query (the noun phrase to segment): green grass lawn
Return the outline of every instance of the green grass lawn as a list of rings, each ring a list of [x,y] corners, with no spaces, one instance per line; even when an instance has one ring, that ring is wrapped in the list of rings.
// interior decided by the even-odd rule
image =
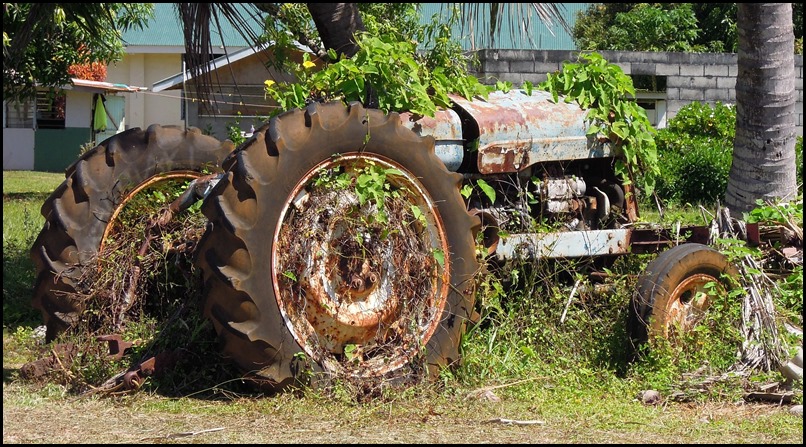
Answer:
[[[18,194],[44,193],[49,194],[60,184],[65,180],[64,173],[38,172],[34,171],[3,171],[3,195]]]
[[[28,171],[3,171],[3,315],[4,329],[14,329],[20,325],[29,326],[41,324],[41,316],[30,305],[34,275],[34,267],[28,252],[38,234],[42,229],[45,221],[39,210],[50,193],[64,181],[64,174]]]
[[[53,173],[26,171],[3,171],[3,224],[4,256],[9,245],[17,247],[32,242],[44,223],[44,219],[40,213],[40,208],[46,199],[64,180],[64,175],[60,173]]]

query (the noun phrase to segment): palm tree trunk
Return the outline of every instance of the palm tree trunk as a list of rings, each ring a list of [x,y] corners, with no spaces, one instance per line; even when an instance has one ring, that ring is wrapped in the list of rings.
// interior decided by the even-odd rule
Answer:
[[[737,116],[733,160],[729,176],[725,200],[733,217],[738,218],[755,208],[757,199],[773,201],[780,199],[793,199],[796,193],[795,138],[794,40],[791,3],[739,3],[738,8],[738,71],[736,87]]]
[[[340,56],[352,57],[359,49],[354,38],[356,31],[366,31],[356,3],[307,3],[307,7],[317,28],[318,34],[327,50],[332,49]]]

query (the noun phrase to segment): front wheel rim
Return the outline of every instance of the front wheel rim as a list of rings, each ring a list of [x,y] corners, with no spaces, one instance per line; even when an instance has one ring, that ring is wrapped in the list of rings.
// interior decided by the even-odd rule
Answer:
[[[362,377],[377,376],[396,370],[413,359],[437,329],[445,306],[449,285],[450,259],[447,236],[435,203],[417,178],[400,164],[377,154],[348,153],[319,163],[297,182],[282,208],[272,244],[272,278],[277,302],[287,328],[305,352],[329,371]]]
[[[711,303],[711,292],[708,287],[709,284],[718,283],[716,278],[707,274],[695,274],[683,280],[672,292],[665,311],[666,315],[665,324],[663,330],[666,335],[673,328],[679,328],[681,332],[689,331],[700,322]]]
[[[189,182],[200,178],[203,174],[197,171],[187,170],[179,170],[170,172],[157,174],[145,180],[133,188],[124,195],[116,205],[107,223],[101,238],[99,252],[103,252],[104,246],[111,235],[118,231],[121,224],[117,218],[127,205],[139,194],[145,190],[164,183],[185,181]],[[168,205],[168,203],[162,205]]]

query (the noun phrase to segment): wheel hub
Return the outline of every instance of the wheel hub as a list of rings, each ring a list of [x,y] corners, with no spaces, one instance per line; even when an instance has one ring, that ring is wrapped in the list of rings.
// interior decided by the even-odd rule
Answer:
[[[324,240],[314,245],[313,252],[323,254],[323,259],[311,259],[312,263],[303,280],[307,282],[307,295],[317,307],[316,312],[321,318],[308,319],[318,334],[328,334],[324,347],[330,351],[337,351],[352,341],[370,340],[374,337],[374,333],[396,313],[398,301],[393,293],[390,278],[395,275],[394,266],[388,261],[392,255],[392,246],[389,241],[376,241],[380,237],[371,230],[346,217],[350,211],[345,208],[336,211],[328,224]],[[357,199],[349,202],[351,207],[358,204]],[[352,195],[348,193],[343,197]]]
[[[676,327],[683,332],[687,331],[691,329],[700,322],[711,303],[710,291],[706,285],[715,283],[718,284],[718,280],[712,276],[707,274],[695,274],[682,281],[673,291],[670,298],[666,309],[667,317],[664,332],[667,333],[671,328]]]
[[[398,164],[378,155],[348,154],[318,164],[297,183],[281,213],[272,255],[272,273],[277,301],[287,327],[306,352],[331,372],[345,372],[360,376],[379,375],[396,369],[409,361],[424,345],[438,326],[447,295],[449,258],[446,237],[436,207],[418,180]]]

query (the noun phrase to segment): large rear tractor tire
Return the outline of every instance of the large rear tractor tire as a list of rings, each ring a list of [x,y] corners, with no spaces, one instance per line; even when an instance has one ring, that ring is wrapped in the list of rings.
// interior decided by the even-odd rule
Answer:
[[[458,364],[460,340],[474,308],[474,276],[478,269],[474,240],[480,222],[468,213],[459,190],[462,176],[449,172],[434,153],[434,139],[421,137],[402,125],[398,113],[387,114],[355,104],[317,103],[279,115],[260,129],[224,163],[225,175],[201,207],[210,222],[196,252],[196,263],[204,273],[205,312],[217,331],[224,355],[230,358],[263,389],[279,391],[293,384],[320,383],[318,379],[345,378],[355,384],[371,383],[373,378],[402,380],[435,378],[441,369]]]
[[[734,287],[739,275],[738,271],[721,252],[705,245],[696,243],[687,243],[670,248],[663,252],[650,262],[638,281],[630,308],[628,327],[635,356],[643,345],[654,337],[671,338],[676,331],[685,332],[694,328],[704,317],[715,297],[714,293],[725,294]]]
[[[234,148],[230,141],[222,142],[210,136],[203,135],[198,129],[184,130],[175,126],[162,126],[154,124],[146,129],[134,128],[112,136],[84,154],[65,171],[65,181],[46,199],[40,211],[46,222],[29,252],[37,268],[32,305],[41,311],[46,327],[46,340],[51,341],[76,323],[83,309],[82,301],[76,298],[78,282],[88,268],[98,268],[97,256],[105,236],[121,209],[137,193],[162,181],[199,178],[206,173],[221,172],[221,163]]]

